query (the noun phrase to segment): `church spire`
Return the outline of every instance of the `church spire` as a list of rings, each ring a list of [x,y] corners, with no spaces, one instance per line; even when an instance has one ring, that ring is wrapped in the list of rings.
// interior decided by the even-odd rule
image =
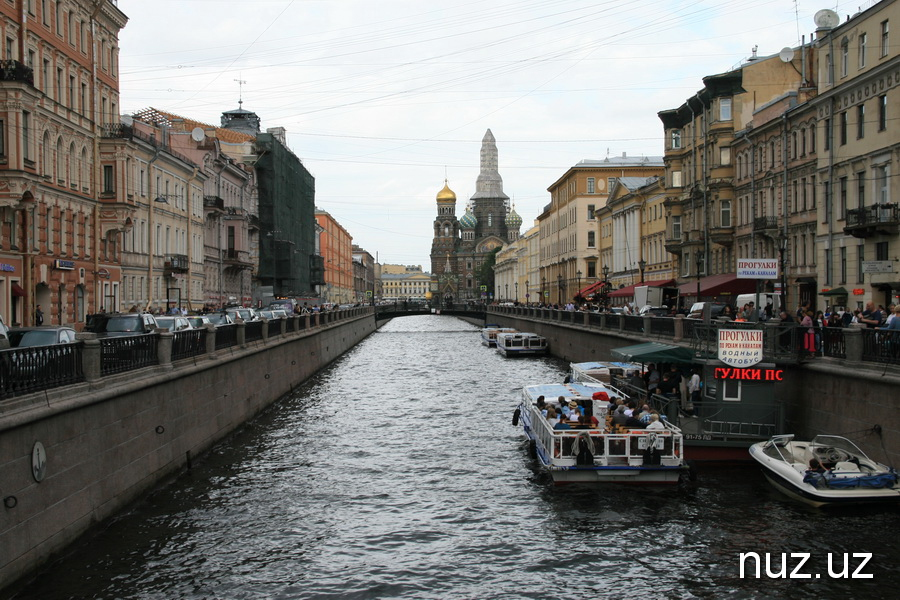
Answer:
[[[499,158],[495,138],[489,128],[483,137],[480,158],[480,173],[476,181],[476,191],[472,198],[489,198],[508,199],[503,190],[503,182],[498,170]]]

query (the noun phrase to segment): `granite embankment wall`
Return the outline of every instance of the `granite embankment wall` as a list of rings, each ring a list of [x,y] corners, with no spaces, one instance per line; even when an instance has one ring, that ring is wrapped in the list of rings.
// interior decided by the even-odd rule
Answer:
[[[95,525],[111,517],[162,482],[189,467],[191,459],[205,451],[373,332],[376,324],[370,310],[357,316],[280,335],[190,359],[102,378],[96,381],[24,396],[0,403],[0,536],[0,590],[27,575],[65,548]],[[46,453],[44,478],[38,483],[33,473],[33,451],[39,441]]]
[[[800,365],[784,365],[785,381],[775,386],[776,397],[785,405],[786,433],[795,433],[798,439],[808,439],[819,434],[845,435],[855,441],[874,459],[900,468],[900,386],[900,367],[855,361],[818,357]],[[611,349],[651,341],[671,343],[657,338],[644,338],[637,335],[606,330],[601,332],[576,325],[490,314],[487,321],[523,331],[530,331],[546,337],[552,354],[569,362],[583,362],[595,360],[609,360]]]

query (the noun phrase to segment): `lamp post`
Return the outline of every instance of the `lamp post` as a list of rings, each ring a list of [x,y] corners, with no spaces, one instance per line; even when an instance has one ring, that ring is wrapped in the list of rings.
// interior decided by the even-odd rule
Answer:
[[[558,303],[562,305],[563,276],[560,274],[557,275],[558,285]]]
[[[504,301],[508,301],[508,291],[509,285],[507,282],[505,285],[505,292]]]
[[[515,303],[518,304],[518,281],[516,281],[514,285],[515,285]]]
[[[786,284],[785,261],[785,256],[787,244],[787,238],[786,234],[782,232],[777,236],[779,258],[780,280],[780,298],[781,310],[787,310],[786,295]]]
[[[647,264],[645,260],[642,259],[638,261],[638,265],[640,272],[640,283],[643,284],[644,282],[644,273],[646,265]]]
[[[542,276],[541,279],[540,300],[541,303],[545,302],[544,301],[544,292],[546,280],[546,278]]]
[[[526,293],[525,295],[526,299],[526,305],[529,301],[530,294],[529,287],[529,281],[525,279]]]
[[[704,264],[704,257],[702,252],[698,252],[696,258],[697,284],[697,302],[700,302],[700,286],[701,270]]]
[[[609,270],[610,270],[608,265],[604,265],[602,268],[603,281],[601,290],[601,301],[603,310],[608,310],[609,306],[608,307],[609,302],[608,297],[610,286],[608,279]]]
[[[576,286],[579,293],[581,290],[580,284],[580,280],[582,276],[582,273],[579,269],[578,271],[576,271],[577,284]]]

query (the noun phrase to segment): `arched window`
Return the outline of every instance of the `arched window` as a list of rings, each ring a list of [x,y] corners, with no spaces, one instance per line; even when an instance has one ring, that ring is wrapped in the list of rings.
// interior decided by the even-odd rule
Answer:
[[[45,132],[43,138],[41,146],[39,150],[40,172],[45,176],[52,176],[51,144],[50,139],[49,132]]]
[[[69,152],[67,156],[68,167],[67,172],[67,179],[70,184],[75,184],[77,181],[76,170],[77,166],[76,163],[77,159],[75,143],[70,144]]]
[[[56,168],[55,173],[57,182],[62,183],[64,180],[64,175],[65,171],[64,166],[64,158],[62,142],[61,138],[58,138],[56,146]]]

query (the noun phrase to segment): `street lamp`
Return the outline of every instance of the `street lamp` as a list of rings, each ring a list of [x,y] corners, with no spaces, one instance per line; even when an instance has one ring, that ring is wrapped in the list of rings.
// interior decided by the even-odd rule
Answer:
[[[541,303],[545,302],[544,301],[544,293],[546,278],[542,276],[541,279],[540,300]]]
[[[787,245],[787,235],[783,232],[777,236],[779,258],[780,278],[780,284],[781,288],[780,293],[780,300],[781,310],[787,310],[786,295],[786,284],[785,261],[785,256]]]
[[[504,301],[508,301],[508,290],[509,286],[507,282],[505,285],[505,292]]]
[[[526,305],[529,301],[530,294],[529,285],[529,280],[527,280],[525,281],[526,291]]]
[[[515,303],[518,304],[518,281],[516,281],[514,285],[515,285]]]
[[[580,293],[581,288],[580,284],[580,280],[582,276],[582,272],[579,270],[577,271],[576,272],[577,284],[577,288]]]
[[[560,274],[557,275],[558,285],[558,303],[562,305],[563,276]]]
[[[640,272],[640,283],[644,284],[644,272],[646,265],[647,264],[645,260],[642,259],[638,261],[638,265]]]
[[[603,310],[608,310],[609,306],[608,307],[609,302],[608,297],[610,287],[611,287],[608,279],[609,271],[610,270],[608,265],[604,265],[601,270],[602,271],[603,279],[601,291],[601,302]]]
[[[700,303],[700,286],[701,270],[703,266],[704,262],[704,258],[703,253],[698,251],[696,258],[697,282],[697,297],[696,301]]]

